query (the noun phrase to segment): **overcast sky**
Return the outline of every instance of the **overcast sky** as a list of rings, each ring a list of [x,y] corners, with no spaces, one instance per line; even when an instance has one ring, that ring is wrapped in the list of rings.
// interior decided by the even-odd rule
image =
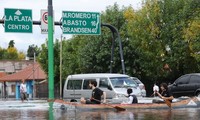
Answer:
[[[127,6],[131,5],[136,9],[140,8],[140,5],[142,0],[51,0],[53,1],[54,17],[55,21],[59,21],[60,20],[62,15],[62,11],[74,11],[95,12],[100,12],[105,11],[107,6],[111,5],[114,5],[115,1],[120,7],[124,6],[122,5]],[[33,25],[33,33],[10,33],[4,32],[4,28],[2,24],[0,24],[0,46],[6,49],[10,40],[14,40],[15,44],[15,46],[19,51],[23,51],[26,52],[28,48],[28,46],[34,44],[39,46],[44,43],[46,38],[47,38],[47,34],[41,34],[41,30],[39,25]],[[40,13],[41,9],[47,9],[48,4],[48,0],[0,0],[1,1],[0,6],[0,19],[2,19],[4,15],[4,9],[7,8],[32,9],[32,17],[34,21],[39,21],[41,17]],[[58,38],[59,40],[62,33],[62,31],[59,26],[55,26],[55,30],[54,39]],[[70,35],[66,35],[65,33],[64,37],[69,38],[72,36]]]

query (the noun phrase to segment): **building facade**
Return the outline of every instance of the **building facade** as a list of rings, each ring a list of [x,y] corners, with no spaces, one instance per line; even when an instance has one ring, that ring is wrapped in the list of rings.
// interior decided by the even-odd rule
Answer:
[[[34,98],[37,96],[41,96],[38,94],[40,94],[37,90],[39,85],[41,84],[45,84],[42,87],[46,88],[45,91],[40,91],[47,94],[48,92],[47,83],[47,77],[45,73],[42,69],[40,65],[36,62],[30,61],[0,61],[0,72],[1,74],[4,73],[4,75],[0,76],[0,83],[1,89],[0,87],[1,94],[1,98],[13,98],[20,99],[20,85],[23,79],[25,81],[27,89],[27,93],[29,98]],[[49,95],[45,95],[47,96]]]

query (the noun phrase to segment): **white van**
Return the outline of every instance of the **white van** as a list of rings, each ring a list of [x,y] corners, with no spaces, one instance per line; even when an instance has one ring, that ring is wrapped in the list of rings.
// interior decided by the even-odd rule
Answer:
[[[127,88],[131,88],[133,89],[133,93],[137,96],[141,96],[142,94],[141,90],[136,82],[133,80],[127,75],[122,74],[102,73],[94,73],[90,74],[81,74],[69,75],[66,80],[65,83],[63,90],[63,99],[68,99],[66,100],[74,99],[78,101],[79,101],[81,97],[86,97],[84,98],[89,99],[91,96],[91,91],[92,91],[89,87],[89,81],[97,81],[97,87],[106,92],[106,96],[107,100],[113,103],[119,103],[127,99],[125,96],[127,93]]]

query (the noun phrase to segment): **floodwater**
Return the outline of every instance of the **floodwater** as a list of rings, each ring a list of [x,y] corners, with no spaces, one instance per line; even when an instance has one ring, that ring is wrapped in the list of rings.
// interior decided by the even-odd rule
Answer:
[[[200,108],[187,108],[175,109],[171,110],[165,109],[151,110],[153,109],[139,110],[125,111],[121,112],[109,111],[72,111],[74,110],[67,111],[59,109],[52,109],[51,107],[48,109],[0,109],[0,120],[199,120],[200,116]]]

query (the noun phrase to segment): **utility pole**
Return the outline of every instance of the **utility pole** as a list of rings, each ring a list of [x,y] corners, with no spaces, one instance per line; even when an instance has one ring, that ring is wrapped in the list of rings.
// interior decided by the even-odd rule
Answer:
[[[33,81],[35,84],[35,61],[36,63],[35,56],[35,48],[34,50],[34,54],[33,67]],[[33,89],[33,93],[31,97],[33,98],[31,99],[35,98],[35,88],[36,90],[34,83],[33,86],[34,84]]]
[[[49,96],[49,100],[54,100],[54,55],[53,40],[53,22],[54,24],[53,19],[53,9],[52,0],[48,0],[48,80]]]
[[[60,99],[62,99],[62,37],[63,37],[61,33],[60,49]]]

